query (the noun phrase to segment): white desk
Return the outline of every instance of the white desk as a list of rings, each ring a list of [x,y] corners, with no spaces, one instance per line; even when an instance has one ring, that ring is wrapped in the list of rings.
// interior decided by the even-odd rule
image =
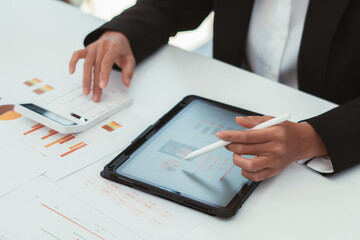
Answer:
[[[302,239],[360,239],[360,230],[358,226],[360,209],[360,193],[358,185],[360,181],[360,167],[356,167],[337,176],[329,178],[324,177],[302,166],[292,164],[278,176],[263,182],[250,197],[236,216],[228,220],[223,220],[212,217],[181,239]],[[195,55],[170,46],[166,46],[137,67],[129,92],[134,98],[134,103],[130,109],[154,122],[187,94],[196,94],[264,114],[275,115],[289,111],[293,116],[292,120],[296,121],[316,115],[333,108],[334,104],[270,81],[220,62]],[[12,1],[2,1],[0,9],[0,53],[0,69],[1,92],[6,89],[6,83],[14,72],[32,69],[67,77],[67,65],[73,51],[82,47],[82,42],[87,33],[99,26],[102,21],[82,13],[77,9],[59,2],[48,0],[16,0]],[[119,73],[113,71],[112,80],[121,78]],[[81,77],[80,67],[75,77]]]

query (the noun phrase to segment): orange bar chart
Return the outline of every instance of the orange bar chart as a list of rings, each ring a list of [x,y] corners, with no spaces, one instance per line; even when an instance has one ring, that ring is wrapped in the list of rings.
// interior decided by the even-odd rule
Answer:
[[[58,132],[54,130],[50,130],[48,135],[45,136],[41,138],[42,140],[47,139],[47,138],[52,136],[58,133]]]
[[[80,142],[80,143],[74,145],[70,147],[69,148],[69,149],[73,149],[83,144],[84,144],[84,142]]]
[[[69,138],[73,139],[72,137],[74,136],[71,134],[67,135],[66,136],[59,139],[46,145],[45,144],[45,148],[47,148],[57,143],[59,143],[65,140],[68,140]]]
[[[75,136],[71,136],[59,142],[59,144],[63,144],[75,138]]]
[[[37,79],[38,78],[34,78],[30,80],[23,83],[29,87],[33,86],[39,83],[41,83],[41,80]]]
[[[27,135],[44,127],[45,127],[45,126],[39,123],[40,124],[37,124],[31,127],[31,131],[30,129],[29,131],[24,133],[24,135]]]
[[[108,131],[109,132],[111,132],[117,129],[122,127],[123,126],[114,121],[111,122],[103,126],[102,128]]]
[[[44,86],[34,90],[32,91],[39,95],[41,95],[54,89],[54,88],[49,85],[44,85]]]
[[[68,148],[71,150],[61,155],[60,156],[60,157],[64,157],[84,147],[88,145],[87,144],[83,142],[81,142],[79,143],[74,145]]]

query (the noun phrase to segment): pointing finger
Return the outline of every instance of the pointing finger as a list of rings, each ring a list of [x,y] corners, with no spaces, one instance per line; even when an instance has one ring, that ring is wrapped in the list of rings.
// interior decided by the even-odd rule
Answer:
[[[90,93],[91,89],[92,76],[95,59],[95,52],[91,51],[88,51],[88,53],[85,59],[83,70],[83,92],[86,96],[87,95]]]
[[[101,89],[105,88],[108,83],[112,68],[113,65],[115,60],[115,57],[110,51],[106,53],[102,61],[101,66],[100,77],[99,82],[99,86]]]

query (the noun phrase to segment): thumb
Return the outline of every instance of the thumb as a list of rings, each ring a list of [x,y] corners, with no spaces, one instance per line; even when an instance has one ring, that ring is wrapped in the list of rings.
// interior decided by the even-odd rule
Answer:
[[[243,117],[239,116],[237,117],[236,118],[236,122],[243,127],[248,128],[252,128],[261,123],[269,120],[273,118],[274,117],[268,116],[253,116]]]

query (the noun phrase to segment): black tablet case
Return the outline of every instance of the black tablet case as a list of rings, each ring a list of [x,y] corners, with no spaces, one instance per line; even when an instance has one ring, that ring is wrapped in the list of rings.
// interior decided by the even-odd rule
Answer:
[[[199,99],[232,111],[247,115],[260,115],[260,114],[232,106],[194,95],[190,95],[181,100],[180,102],[154,124],[150,126],[143,132],[123,151],[108,164],[106,165],[100,175],[105,178],[128,186],[178,203],[183,205],[206,213],[212,215],[224,218],[228,218],[235,215],[245,201],[255,189],[260,182],[254,182],[249,180],[235,196],[226,207],[222,207],[213,205],[209,205],[181,195],[177,192],[169,189],[161,188],[124,176],[120,175],[115,170],[128,159],[130,155],[134,152],[156,132],[178,113],[194,100]]]

